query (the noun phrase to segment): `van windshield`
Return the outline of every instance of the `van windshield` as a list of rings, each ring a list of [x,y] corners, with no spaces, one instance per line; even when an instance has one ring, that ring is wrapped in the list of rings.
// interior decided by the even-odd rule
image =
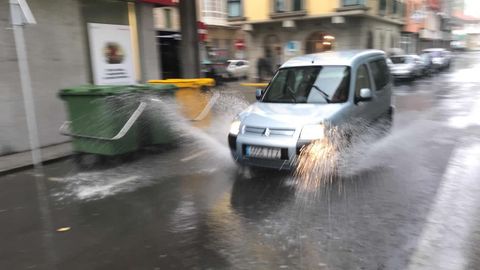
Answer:
[[[311,67],[297,67],[280,69],[276,74],[272,80],[264,95],[263,102],[284,103],[340,103],[348,101],[350,78],[350,68],[346,66],[313,66]]]

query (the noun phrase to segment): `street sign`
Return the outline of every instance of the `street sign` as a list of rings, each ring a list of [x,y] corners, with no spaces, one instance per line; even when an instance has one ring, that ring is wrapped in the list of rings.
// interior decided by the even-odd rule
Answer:
[[[204,42],[208,39],[207,38],[208,31],[204,22],[198,21],[197,24],[199,39],[200,42]]]
[[[241,50],[245,49],[245,43],[243,39],[237,39],[235,43],[235,45],[236,49]]]

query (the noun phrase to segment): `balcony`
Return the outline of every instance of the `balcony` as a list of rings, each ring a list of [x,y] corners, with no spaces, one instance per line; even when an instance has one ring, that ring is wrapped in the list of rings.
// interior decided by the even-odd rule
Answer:
[[[340,3],[341,6],[338,9],[337,7],[337,11],[341,11],[360,10],[368,10],[367,1],[365,0],[341,0]]]

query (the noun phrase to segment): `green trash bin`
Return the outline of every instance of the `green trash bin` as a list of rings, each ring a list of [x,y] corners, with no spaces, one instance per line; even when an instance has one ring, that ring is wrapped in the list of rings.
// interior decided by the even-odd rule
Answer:
[[[96,154],[110,156],[123,154],[138,150],[140,143],[138,125],[138,120],[140,116],[146,108],[146,104],[135,94],[139,87],[133,86],[104,86],[86,85],[83,86],[60,90],[59,95],[66,103],[68,114],[70,120],[64,123],[61,128],[62,133],[73,137],[73,145],[74,151],[85,153]]]
[[[172,84],[164,84],[160,85],[145,85],[145,91],[141,91],[150,98],[149,105],[145,112],[142,124],[146,133],[144,136],[144,143],[147,145],[160,145],[171,144],[175,141],[176,137],[173,132],[171,126],[173,119],[169,119],[165,114],[164,106],[166,106],[165,102],[169,103],[173,101],[175,96],[175,92],[180,88]]]

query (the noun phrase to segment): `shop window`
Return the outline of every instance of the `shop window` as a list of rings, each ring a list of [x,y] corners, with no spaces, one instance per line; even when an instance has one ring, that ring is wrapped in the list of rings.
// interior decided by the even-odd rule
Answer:
[[[314,32],[307,38],[306,43],[306,53],[315,53],[332,50],[334,46],[335,41],[335,37],[332,35],[327,34],[322,32]]]

